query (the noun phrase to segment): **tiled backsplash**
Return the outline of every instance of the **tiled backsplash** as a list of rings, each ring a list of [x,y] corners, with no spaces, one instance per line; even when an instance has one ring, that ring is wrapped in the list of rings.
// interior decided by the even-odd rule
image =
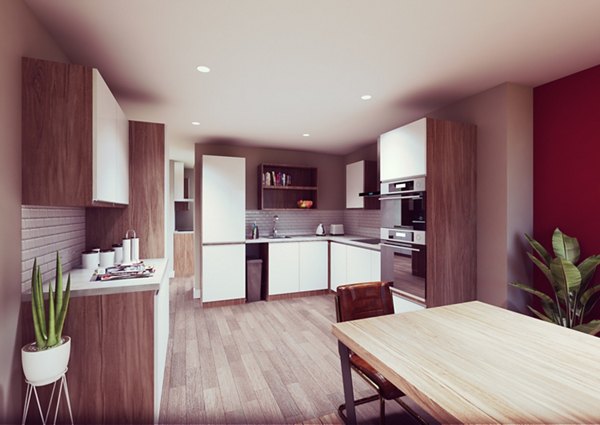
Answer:
[[[380,214],[380,210],[345,210],[344,213],[344,221],[343,219],[345,233],[351,235],[357,235],[372,238],[380,238],[380,232],[381,223]]]
[[[43,281],[47,282],[55,277],[55,268],[56,250],[59,252],[64,273],[81,264],[81,253],[85,248],[85,208],[22,206],[22,288],[26,291],[30,286],[31,275],[34,259],[36,257],[41,268]]]
[[[264,237],[272,234],[273,218],[276,214],[279,218],[277,227],[280,233],[286,235],[310,235],[314,234],[319,223],[323,223],[328,234],[330,224],[345,224],[345,234],[379,238],[380,217],[379,210],[279,210],[275,211],[253,210],[246,210],[246,237],[250,236],[252,223],[256,222],[260,235]]]

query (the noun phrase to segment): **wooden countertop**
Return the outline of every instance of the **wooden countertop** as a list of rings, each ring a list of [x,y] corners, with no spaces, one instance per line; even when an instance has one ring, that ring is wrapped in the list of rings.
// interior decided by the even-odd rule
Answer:
[[[332,332],[341,342],[364,358],[400,389],[442,423],[600,423],[600,338],[588,335],[483,303],[475,301],[413,312],[334,324]]]

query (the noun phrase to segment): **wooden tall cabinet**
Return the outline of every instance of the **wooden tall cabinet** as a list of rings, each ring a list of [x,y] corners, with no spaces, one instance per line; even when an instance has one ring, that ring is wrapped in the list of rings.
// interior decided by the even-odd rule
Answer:
[[[67,206],[122,206],[129,202],[129,175],[128,124],[125,116],[108,87],[97,70],[89,67],[28,58],[22,58],[22,203],[28,205]]]
[[[432,307],[468,301],[476,299],[477,278],[476,273],[477,245],[476,226],[476,125],[427,118],[427,178],[426,182],[427,198],[427,307]]]
[[[476,299],[476,248],[477,244],[476,217],[476,126],[459,122],[423,118],[412,123],[381,135],[379,140],[381,175],[381,181],[396,181],[425,175],[426,181],[426,266],[416,264],[420,257],[412,256],[412,274],[426,267],[426,279],[424,291],[425,306],[432,307],[468,301]],[[413,302],[421,302],[406,295],[402,303],[408,306]]]

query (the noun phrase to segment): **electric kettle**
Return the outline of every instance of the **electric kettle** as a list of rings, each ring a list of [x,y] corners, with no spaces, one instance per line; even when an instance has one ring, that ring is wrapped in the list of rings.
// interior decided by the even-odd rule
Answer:
[[[316,235],[319,236],[325,236],[325,232],[324,227],[322,223],[320,223],[317,227],[316,231]]]

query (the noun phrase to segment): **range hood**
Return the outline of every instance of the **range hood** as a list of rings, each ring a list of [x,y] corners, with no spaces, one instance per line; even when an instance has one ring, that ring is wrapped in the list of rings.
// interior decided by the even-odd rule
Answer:
[[[365,192],[359,193],[359,196],[362,197],[379,197],[380,195],[380,191],[368,191],[370,192]]]

